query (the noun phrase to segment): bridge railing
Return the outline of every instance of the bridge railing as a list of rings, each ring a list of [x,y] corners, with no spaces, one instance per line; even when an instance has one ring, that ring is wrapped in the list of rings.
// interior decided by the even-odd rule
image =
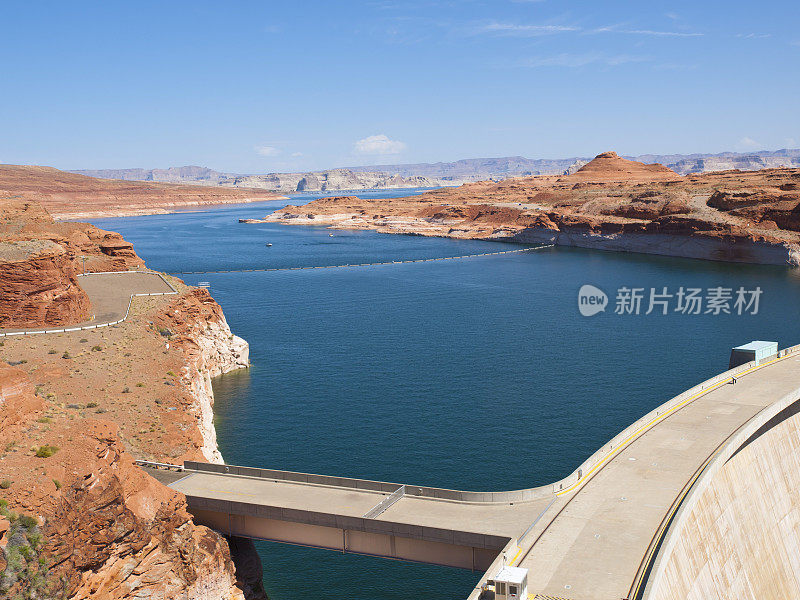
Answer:
[[[224,465],[192,461],[185,461],[184,466],[187,471],[199,471],[252,477],[265,479],[357,489],[391,494],[404,484],[342,477],[229,465]],[[429,498],[446,501],[485,503],[522,501],[543,498],[552,496],[552,485],[522,490],[487,492],[464,491],[441,488],[405,484],[405,495]]]

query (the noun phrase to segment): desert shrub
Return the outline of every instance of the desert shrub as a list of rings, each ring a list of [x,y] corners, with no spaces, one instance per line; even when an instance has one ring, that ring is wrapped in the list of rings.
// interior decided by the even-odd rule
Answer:
[[[56,479],[52,479],[53,482],[57,490],[60,490],[62,486],[61,482],[60,481]]]
[[[9,480],[5,479],[7,480],[0,481],[0,489],[6,489],[10,488],[13,482]]]
[[[47,424],[52,423],[52,419],[50,417],[42,416],[44,417],[39,417],[37,420],[38,423],[42,423]]]
[[[170,371],[167,371],[167,375],[173,377],[175,377],[176,376],[174,372],[172,370],[168,370]]]
[[[81,340],[80,338],[80,343],[87,343],[88,341],[88,339],[86,338],[82,338]]]
[[[126,386],[122,391],[122,393],[130,393],[130,391],[129,387]]]
[[[50,445],[45,445],[38,448],[35,453],[35,456],[41,458],[48,458],[54,455],[59,449],[58,447]]]
[[[137,384],[136,382],[136,387],[140,387],[138,388],[144,387],[144,383],[140,382],[138,382]]]
[[[97,403],[92,401],[86,404],[86,408],[95,408],[99,405]]]
[[[57,354],[57,350],[53,349],[50,349],[48,352],[48,354],[53,355],[53,354]]]
[[[101,351],[102,349],[103,348],[99,345],[96,345],[91,348],[92,351]]]
[[[27,529],[31,529],[38,525],[38,521],[35,517],[28,515],[20,515],[19,521],[20,525]]]
[[[71,357],[70,353],[68,351],[64,351],[63,355],[62,353],[62,358],[65,359],[70,359]]]
[[[38,521],[35,517],[27,515],[19,515],[3,510],[2,513],[9,515],[8,520],[12,523],[4,552],[6,563],[5,569],[0,575],[0,597],[6,598],[6,593],[14,586],[21,588],[22,593],[14,596],[14,600],[56,598],[48,593],[47,578],[47,559],[38,555],[38,551],[45,542],[38,527]]]

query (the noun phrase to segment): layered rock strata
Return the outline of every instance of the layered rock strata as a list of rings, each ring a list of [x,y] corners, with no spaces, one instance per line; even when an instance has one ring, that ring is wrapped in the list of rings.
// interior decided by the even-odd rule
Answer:
[[[382,232],[533,243],[540,242],[618,251],[627,251],[716,260],[797,266],[800,260],[800,169],[771,169],[754,172],[724,172],[683,177],[661,165],[635,163],[607,151],[568,175],[513,178],[498,182],[477,182],[450,189],[441,189],[411,197],[388,199],[363,199],[353,195],[321,199],[302,206],[288,206],[267,216],[267,221],[350,229],[370,229]]]
[[[27,241],[0,242],[0,327],[35,327],[42,323],[49,325],[63,325],[88,320],[90,313],[90,301],[78,284],[70,252],[61,245],[49,240]]]
[[[30,593],[37,597],[112,600],[159,597],[205,600],[264,600],[259,559],[251,543],[229,542],[216,532],[193,524],[183,496],[157,482],[133,463],[134,458],[176,463],[186,460],[222,461],[214,430],[212,377],[249,366],[247,342],[232,334],[220,307],[205,290],[190,289],[177,279],[170,280],[179,295],[135,298],[126,322],[109,328],[25,337],[7,337],[0,341],[0,596]],[[82,247],[96,266],[109,270],[142,263],[128,243],[116,234],[76,223],[54,223],[47,213],[29,202],[0,203],[0,261],[0,318],[36,327],[84,318],[88,300],[75,279],[77,248]]]

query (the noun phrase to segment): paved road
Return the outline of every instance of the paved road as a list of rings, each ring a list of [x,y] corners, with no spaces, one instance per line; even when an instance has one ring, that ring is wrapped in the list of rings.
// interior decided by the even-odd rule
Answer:
[[[103,273],[79,275],[78,280],[80,285],[86,292],[91,302],[94,318],[88,321],[68,326],[56,326],[45,329],[50,331],[76,327],[84,327],[118,321],[125,318],[132,295],[149,295],[172,294],[176,291],[156,272],[135,272]],[[31,329],[0,329],[0,334],[23,332],[33,333],[45,331],[44,327]]]
[[[398,523],[517,538],[542,516],[524,538],[510,564],[528,568],[530,594],[574,600],[614,600],[628,597],[640,566],[663,522],[696,474],[733,433],[762,410],[800,387],[800,353],[792,353],[739,376],[735,385],[726,380],[696,395],[671,411],[664,411],[641,432],[626,440],[596,468],[586,473],[578,486],[527,501],[509,502],[466,502],[414,496],[413,488],[376,519]],[[327,485],[199,472],[171,485],[188,495],[347,516],[363,516],[387,494],[340,485]]]

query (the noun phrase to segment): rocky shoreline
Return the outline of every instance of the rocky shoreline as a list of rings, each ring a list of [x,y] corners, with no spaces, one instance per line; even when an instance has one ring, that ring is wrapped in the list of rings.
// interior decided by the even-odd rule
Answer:
[[[125,600],[158,596],[204,600],[264,600],[260,560],[249,541],[230,539],[192,522],[183,496],[158,482],[134,464],[136,458],[180,464],[184,460],[222,461],[213,424],[213,377],[249,366],[247,342],[231,333],[221,309],[206,290],[190,288],[175,278],[169,278],[178,295],[135,298],[126,322],[102,329],[3,338],[0,342],[0,596],[28,593],[36,597]],[[83,319],[88,299],[75,276],[85,255],[89,270],[120,271],[144,264],[119,235],[79,223],[55,223],[35,202],[0,201],[0,305],[31,306],[37,310],[4,310],[5,326],[47,326],[54,317],[63,325]]]
[[[266,222],[372,230],[388,233],[550,244],[711,260],[795,266],[800,265],[800,169],[770,169],[752,172],[729,171],[683,177],[660,165],[647,165],[626,160],[609,151],[568,175],[514,178],[498,182],[480,182],[403,198],[363,199],[353,195],[319,199],[303,206],[288,206],[265,217]]]

